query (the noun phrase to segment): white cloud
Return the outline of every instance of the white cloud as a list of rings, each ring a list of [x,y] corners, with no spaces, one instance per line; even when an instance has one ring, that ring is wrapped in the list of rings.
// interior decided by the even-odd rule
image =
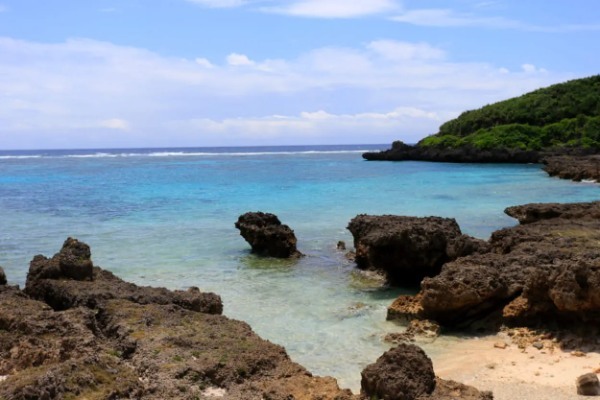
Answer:
[[[110,118],[112,119],[108,119],[100,121],[99,126],[102,127],[110,129],[121,130],[129,130],[130,127],[128,122],[125,120],[118,118]]]
[[[379,40],[371,42],[368,46],[369,49],[391,60],[412,60],[419,59],[423,60],[442,59],[446,56],[443,50],[434,47],[426,43],[418,43],[402,42],[390,40]]]
[[[190,131],[204,134],[223,135],[243,141],[255,141],[269,143],[277,142],[283,138],[304,139],[310,138],[313,143],[334,143],[339,140],[339,136],[343,134],[346,141],[352,143],[364,143],[367,130],[369,142],[388,142],[389,138],[401,136],[405,141],[416,142],[419,138],[414,131],[417,126],[421,129],[433,129],[443,122],[442,117],[433,112],[411,107],[400,107],[390,112],[381,113],[335,114],[321,110],[310,112],[305,111],[296,116],[273,115],[264,117],[232,118],[217,120],[206,118],[174,121],[170,124],[170,128],[179,131]]]
[[[282,6],[263,7],[264,11],[302,17],[331,18],[351,18],[383,13],[392,11],[399,7],[395,1],[391,0],[295,0],[289,4]]]
[[[232,66],[251,66],[255,64],[253,61],[249,59],[246,55],[236,53],[232,53],[228,55],[226,59],[228,64]]]
[[[529,74],[536,73],[544,73],[548,72],[546,69],[542,68],[538,68],[534,65],[532,64],[526,63],[521,66],[522,70],[526,73],[531,73]]]
[[[600,24],[569,24],[548,26],[540,25],[536,25],[500,16],[483,16],[471,13],[458,12],[451,9],[418,9],[406,10],[390,18],[391,20],[418,26],[439,27],[469,27],[493,29],[510,29],[517,30],[556,33],[586,31],[596,31],[600,30]],[[482,2],[484,3],[474,5],[476,9],[485,8],[496,5],[497,2]]]
[[[575,76],[558,75],[533,66],[512,72],[486,63],[451,62],[451,56],[432,44],[378,40],[353,48],[318,48],[293,58],[260,60],[238,53],[231,53],[223,63],[213,63],[202,57],[193,59],[167,58],[146,50],[83,39],[73,39],[63,43],[49,44],[0,37],[0,142],[4,148],[52,146],[102,147],[254,144],[253,135],[267,143],[388,142],[406,135],[417,138],[435,131],[440,123],[467,109],[510,97]]]
[[[391,18],[392,20],[421,26],[442,27],[473,27],[496,28],[523,28],[526,26],[520,22],[500,17],[480,17],[472,14],[462,13],[458,13],[450,9],[418,9],[407,11]]]
[[[195,63],[205,68],[213,68],[215,67],[208,59],[199,57],[195,59]]]

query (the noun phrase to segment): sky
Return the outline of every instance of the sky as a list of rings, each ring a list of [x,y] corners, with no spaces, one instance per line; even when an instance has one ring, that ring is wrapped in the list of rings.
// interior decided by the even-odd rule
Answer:
[[[600,0],[82,0],[0,0],[0,149],[167,147],[390,143],[397,139],[411,144],[436,131],[441,124],[462,112],[559,82],[600,73]]]

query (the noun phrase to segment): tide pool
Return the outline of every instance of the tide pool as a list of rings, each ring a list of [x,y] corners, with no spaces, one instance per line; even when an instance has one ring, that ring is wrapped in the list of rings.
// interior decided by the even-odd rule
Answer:
[[[316,374],[338,377],[341,385],[358,390],[361,370],[389,347],[381,339],[388,332],[402,330],[397,324],[385,322],[386,308],[401,290],[382,288],[362,278],[336,247],[337,240],[344,240],[350,249],[353,240],[345,227],[359,213],[425,216],[434,215],[456,218],[464,233],[486,239],[497,228],[514,225],[516,221],[502,214],[507,206],[535,202],[569,202],[597,200],[600,193],[598,184],[571,182],[548,177],[538,165],[477,165],[410,162],[368,162],[361,159],[362,151],[388,147],[368,145],[251,148],[143,149],[0,152],[0,264],[4,267],[10,283],[23,285],[31,258],[36,254],[50,256],[58,251],[64,239],[70,235],[90,244],[95,263],[136,284],[168,287],[174,289],[197,286],[204,291],[214,291],[222,296],[227,316],[248,322],[260,336],[284,346],[292,358]],[[295,261],[264,259],[253,256],[233,225],[241,213],[258,210],[277,214],[282,222],[291,226],[298,238],[298,249],[308,256]]]

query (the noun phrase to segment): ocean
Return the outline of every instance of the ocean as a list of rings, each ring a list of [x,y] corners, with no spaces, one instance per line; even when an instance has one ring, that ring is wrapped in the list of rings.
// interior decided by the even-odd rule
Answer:
[[[360,157],[363,151],[385,149],[389,145],[354,145],[350,146],[313,146],[218,148],[0,151],[0,261],[11,284],[24,285],[29,262],[35,254],[54,255],[69,235],[90,244],[94,263],[136,284],[178,289],[193,286],[222,295],[226,316],[248,322],[261,337],[284,346],[292,358],[316,374],[335,376],[343,387],[359,390],[360,371],[390,347],[382,339],[385,333],[403,330],[398,324],[385,321],[386,308],[403,290],[383,287],[359,274],[335,245],[341,239],[351,248],[353,239],[345,227],[357,213],[455,217],[464,233],[485,239],[496,229],[517,224],[502,212],[508,206],[533,202],[570,202],[598,200],[600,192],[598,184],[572,182],[548,177],[538,165],[479,165],[414,162],[366,162]],[[272,212],[297,233],[299,250],[308,256],[295,260],[279,260],[255,257],[234,226],[238,216],[248,211]],[[437,351],[453,342],[439,339],[428,351]]]

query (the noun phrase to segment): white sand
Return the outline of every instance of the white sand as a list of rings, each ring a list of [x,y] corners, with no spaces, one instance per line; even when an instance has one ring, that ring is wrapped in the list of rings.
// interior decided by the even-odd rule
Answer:
[[[510,343],[503,334],[492,336],[462,340],[436,352],[431,355],[436,373],[441,378],[455,380],[475,387],[481,390],[492,390],[496,400],[559,400],[590,399],[590,397],[576,395],[576,378],[586,373],[600,371],[600,353],[580,353],[580,357],[551,346],[539,350],[531,346],[521,349],[511,343],[504,349],[493,347],[497,343]]]

